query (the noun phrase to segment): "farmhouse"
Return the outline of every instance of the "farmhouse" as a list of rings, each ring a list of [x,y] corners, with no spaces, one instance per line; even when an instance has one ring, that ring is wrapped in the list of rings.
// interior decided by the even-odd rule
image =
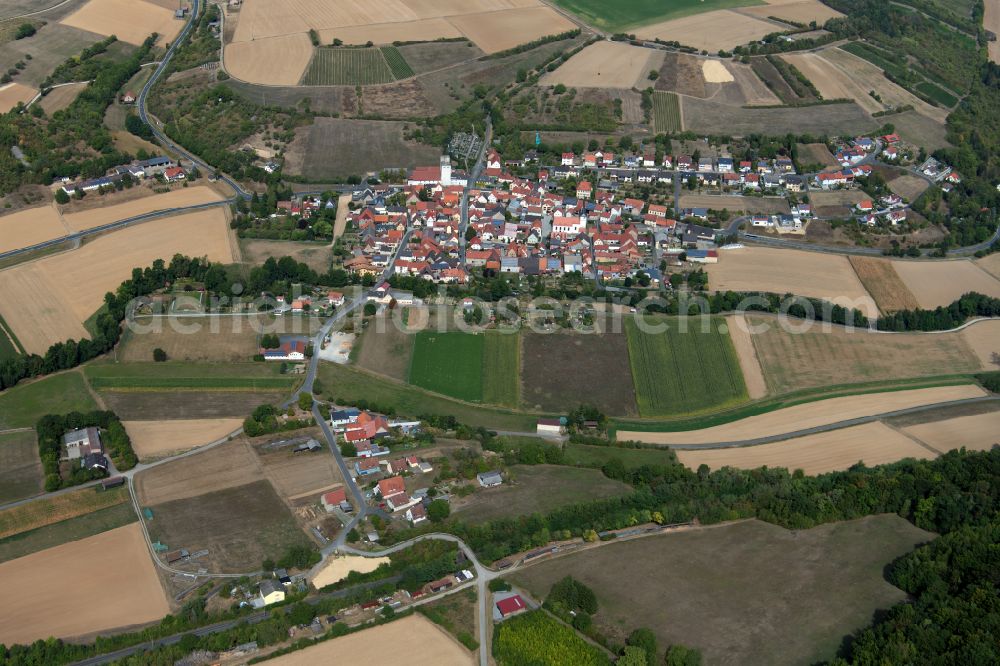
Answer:
[[[100,433],[96,427],[87,427],[89,428],[74,430],[65,434],[63,440],[67,453],[67,459],[72,460],[81,459],[93,454],[103,454],[103,447],[100,438]]]
[[[278,581],[271,579],[262,580],[259,587],[259,605],[264,606],[285,601],[285,592],[282,585]]]
[[[499,471],[490,471],[477,474],[477,479],[480,485],[485,488],[499,486],[504,482]]]
[[[262,351],[265,360],[300,361],[305,359],[305,355],[307,344],[305,340],[301,339],[283,341],[277,349],[266,349]]]
[[[565,434],[565,429],[561,419],[538,419],[536,426],[536,434],[542,437],[557,437]]]

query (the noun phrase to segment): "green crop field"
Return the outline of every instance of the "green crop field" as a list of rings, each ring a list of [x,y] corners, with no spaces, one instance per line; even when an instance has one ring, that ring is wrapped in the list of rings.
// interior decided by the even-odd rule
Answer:
[[[536,610],[512,618],[498,625],[494,637],[493,652],[499,666],[515,666],[521,664],[540,664],[586,666],[610,665],[611,661],[602,650],[588,643],[571,628],[541,610]]]
[[[736,353],[727,333],[718,331],[725,321],[720,318],[712,318],[706,333],[699,320],[688,320],[688,331],[677,330],[679,319],[649,319],[651,323],[668,324],[668,330],[661,333],[643,332],[635,321],[627,320],[628,347],[639,412],[643,417],[678,415],[734,404],[747,399],[746,390]]]
[[[203,390],[237,391],[254,390],[292,390],[299,379],[294,375],[280,375],[278,364],[250,363],[219,364],[178,362],[160,363],[148,362],[91,365],[84,368],[87,378],[94,390],[133,391]]]
[[[397,80],[412,77],[415,73],[402,54],[399,49],[393,46],[381,47],[382,53],[393,75]]]
[[[10,428],[33,427],[41,416],[51,413],[63,414],[73,411],[87,411],[97,409],[97,405],[88,392],[82,375],[78,372],[67,372],[57,375],[21,384],[0,394],[0,428]]]
[[[487,403],[515,407],[519,404],[520,369],[519,356],[519,344],[520,336],[516,334],[505,334],[491,331],[486,333],[482,361],[482,400]]]
[[[523,431],[533,431],[539,415],[500,408],[468,404],[409,385],[369,373],[347,365],[323,362],[319,367],[319,377],[326,390],[326,396],[338,402],[365,400],[382,408],[395,410],[400,416],[415,417],[422,415],[454,416],[459,422],[475,427],[480,426],[498,430]]]
[[[485,336],[454,332],[441,333],[432,331],[422,331],[416,335],[409,375],[409,382],[425,389],[470,402],[479,402],[483,400],[483,355]]]
[[[925,80],[916,86],[916,90],[943,106],[950,108],[955,106],[959,101],[954,95],[935,84]]]
[[[668,2],[661,0],[631,0],[627,2],[608,2],[608,0],[555,0],[557,5],[575,14],[592,25],[605,30],[616,31],[683,17],[714,10],[741,7],[763,5],[763,0],[672,0]]]
[[[680,103],[678,96],[672,92],[657,91],[653,92],[653,110],[654,130],[658,133],[683,131]]]
[[[379,48],[318,48],[315,53],[303,80],[303,85],[363,85],[388,83],[394,80],[393,73]]]

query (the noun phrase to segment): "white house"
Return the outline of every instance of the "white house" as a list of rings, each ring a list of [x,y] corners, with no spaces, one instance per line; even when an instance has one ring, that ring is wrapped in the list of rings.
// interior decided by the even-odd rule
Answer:
[[[565,433],[565,429],[563,424],[560,419],[538,419],[536,426],[536,434],[542,437],[559,437]]]

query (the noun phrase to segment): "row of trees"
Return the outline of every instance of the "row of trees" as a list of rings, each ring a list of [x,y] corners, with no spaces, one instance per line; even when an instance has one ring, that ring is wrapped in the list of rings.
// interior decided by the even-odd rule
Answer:
[[[878,319],[877,326],[879,330],[898,332],[911,331],[934,331],[949,330],[961,325],[974,317],[1000,317],[1000,298],[991,297],[975,292],[969,292],[947,306],[941,306],[933,310],[905,310],[892,313]]]

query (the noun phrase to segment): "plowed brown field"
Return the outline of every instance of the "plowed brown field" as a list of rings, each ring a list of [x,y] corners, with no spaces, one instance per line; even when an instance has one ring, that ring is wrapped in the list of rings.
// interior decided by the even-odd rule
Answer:
[[[122,422],[132,441],[133,448],[140,459],[144,459],[162,456],[166,454],[179,452],[216,441],[240,428],[243,419],[232,418],[224,419],[167,420],[163,421],[128,421]]]

